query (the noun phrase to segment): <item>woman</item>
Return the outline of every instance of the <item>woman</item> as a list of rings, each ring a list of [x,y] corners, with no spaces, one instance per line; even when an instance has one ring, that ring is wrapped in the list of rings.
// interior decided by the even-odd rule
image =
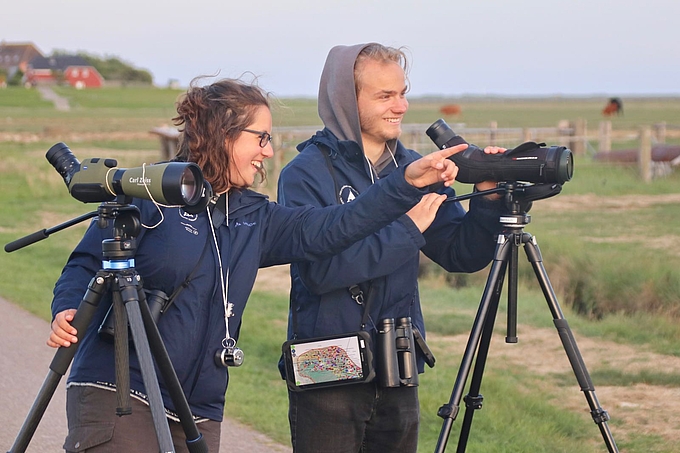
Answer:
[[[417,161],[386,179],[350,204],[324,209],[283,207],[248,189],[264,168],[263,161],[273,155],[271,143],[272,119],[267,95],[257,86],[228,78],[203,87],[193,85],[178,103],[175,123],[182,130],[178,159],[197,163],[216,194],[204,211],[194,215],[176,207],[159,206],[150,200],[134,199],[144,227],[137,238],[135,265],[144,282],[144,288],[171,294],[183,280],[190,280],[157,322],[159,329],[192,412],[211,451],[218,452],[228,374],[220,352],[237,341],[243,312],[259,267],[328,257],[403,215],[424,196],[419,188],[441,181],[450,186],[458,169],[446,157],[466,146],[440,151]],[[101,339],[93,327],[83,335],[67,382],[67,411],[69,431],[64,447],[66,451],[158,451],[139,362],[133,349],[130,353],[130,381],[133,404],[132,416],[116,417],[115,373],[113,345]],[[52,309],[54,318],[48,346],[67,347],[79,340],[71,322],[89,281],[102,266],[101,242],[111,236],[111,228],[100,228],[93,222],[80,244],[76,247],[56,284]],[[162,381],[161,390],[176,451],[186,451],[185,436],[173,413],[175,408]],[[104,318],[110,303],[101,303],[91,325],[98,326]],[[445,196],[427,194],[433,217]]]

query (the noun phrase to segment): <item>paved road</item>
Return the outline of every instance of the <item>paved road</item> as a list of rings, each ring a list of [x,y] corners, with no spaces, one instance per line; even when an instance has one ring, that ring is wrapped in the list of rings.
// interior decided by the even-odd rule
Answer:
[[[11,448],[31,407],[34,402],[47,375],[49,365],[54,355],[54,350],[44,345],[49,327],[47,322],[0,298],[0,331],[4,340],[0,349],[0,451],[5,452]],[[63,451],[62,446],[66,433],[65,399],[64,376],[51,400],[26,451],[32,453],[58,452]],[[277,444],[265,436],[233,420],[225,420],[222,424],[222,447],[220,451],[224,453],[290,453],[292,448]]]

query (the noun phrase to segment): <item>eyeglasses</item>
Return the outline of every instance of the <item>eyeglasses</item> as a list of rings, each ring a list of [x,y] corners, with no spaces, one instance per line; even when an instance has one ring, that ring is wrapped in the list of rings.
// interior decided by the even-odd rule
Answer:
[[[267,132],[248,129],[242,129],[243,132],[246,132],[257,135],[260,139],[259,145],[261,148],[265,148],[270,141],[272,140],[272,135]]]

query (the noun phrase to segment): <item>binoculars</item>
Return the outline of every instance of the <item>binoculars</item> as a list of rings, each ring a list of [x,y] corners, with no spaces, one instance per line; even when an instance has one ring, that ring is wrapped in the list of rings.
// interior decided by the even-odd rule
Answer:
[[[150,290],[144,289],[147,303],[154,323],[158,324],[162,313],[167,307],[169,300],[168,296],[162,290]],[[113,343],[114,339],[114,323],[113,306],[112,304],[98,330],[99,337],[108,342]]]
[[[410,316],[395,319],[389,318],[381,320],[378,325],[377,346],[377,374],[381,387],[418,386],[418,371],[417,366],[414,333]]]

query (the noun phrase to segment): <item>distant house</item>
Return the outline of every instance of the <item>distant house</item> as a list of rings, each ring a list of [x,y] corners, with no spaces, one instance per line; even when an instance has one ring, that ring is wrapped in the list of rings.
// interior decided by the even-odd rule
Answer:
[[[100,87],[104,84],[104,80],[100,73],[83,58],[79,56],[64,55],[50,57],[36,56],[29,63],[25,73],[26,83],[33,85],[46,84],[67,83],[72,86],[79,89],[84,88],[95,88]]]
[[[42,54],[35,45],[29,42],[23,43],[9,43],[5,41],[0,41],[0,68],[2,68],[6,71],[9,78],[10,78],[19,70],[26,73],[29,62],[34,58],[39,56],[42,57]]]

